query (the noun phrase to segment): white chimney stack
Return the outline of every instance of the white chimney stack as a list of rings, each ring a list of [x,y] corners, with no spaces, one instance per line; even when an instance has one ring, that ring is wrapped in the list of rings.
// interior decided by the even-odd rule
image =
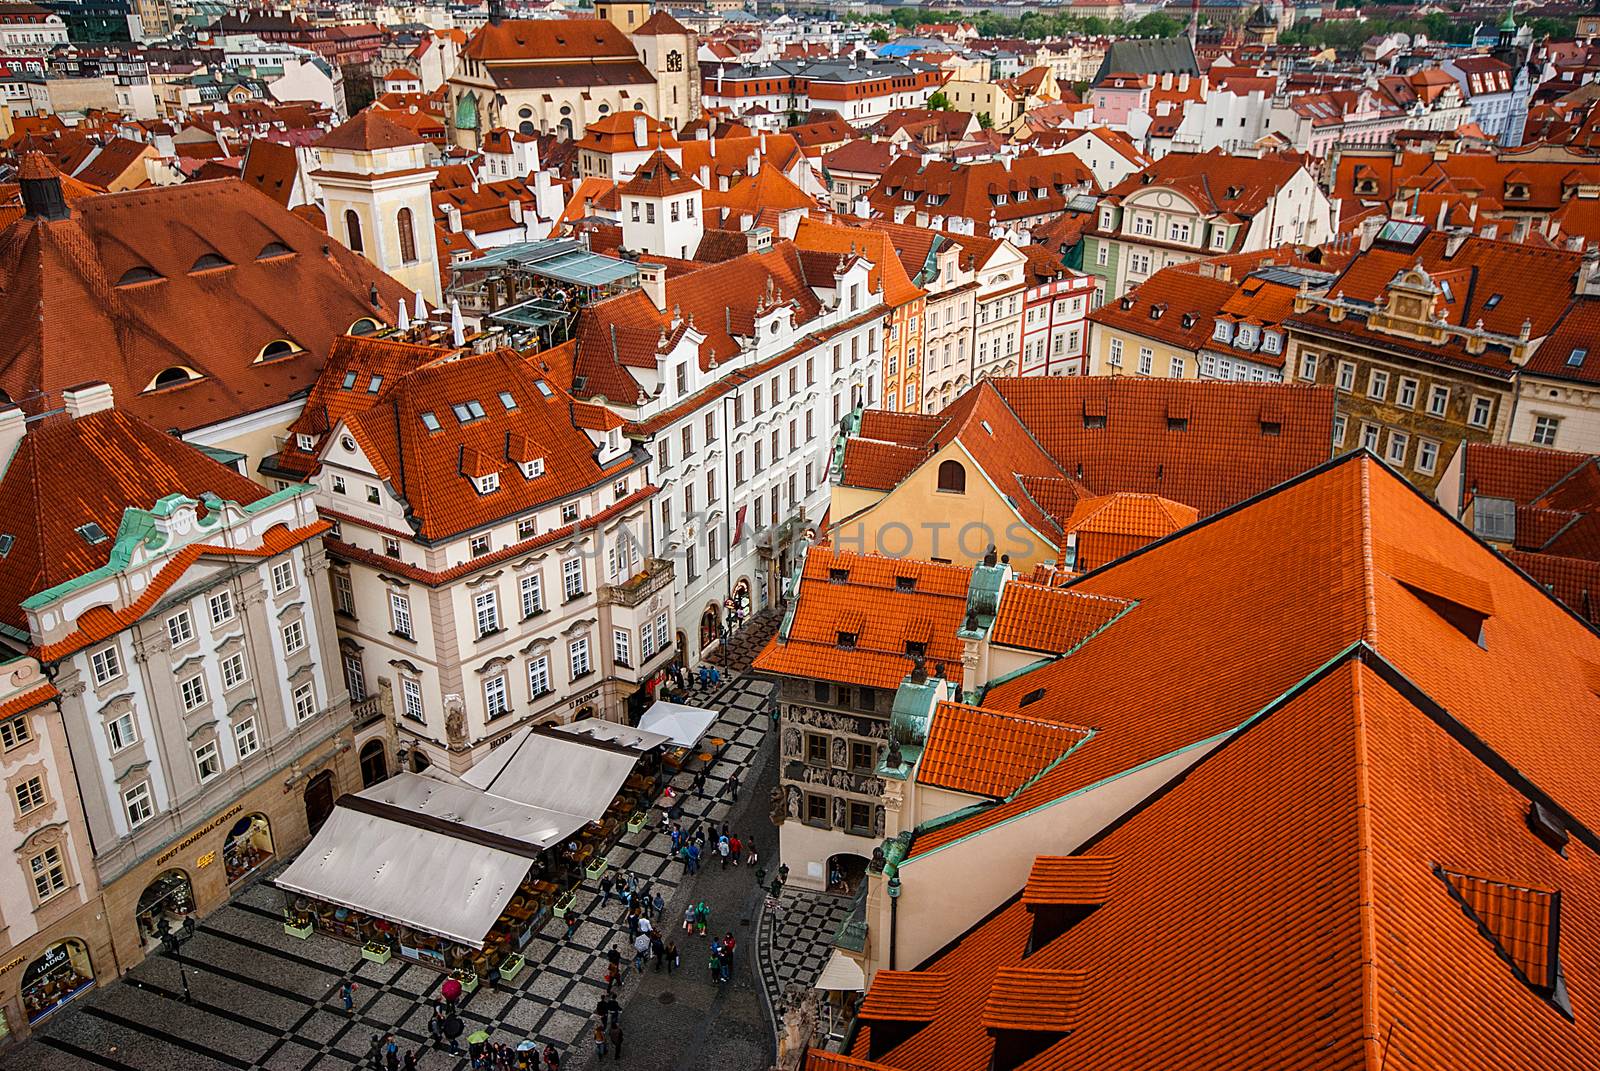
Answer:
[[[26,434],[26,419],[23,410],[15,405],[0,410],[0,476],[3,476]]]
[[[76,419],[113,408],[114,403],[113,390],[109,384],[96,381],[64,390],[63,397],[66,411],[70,418]]]
[[[640,286],[658,310],[665,311],[666,299],[666,270],[664,265],[640,261],[637,265]]]
[[[648,143],[647,118],[641,113],[636,113],[633,118],[633,135],[636,147],[641,148],[646,148]]]

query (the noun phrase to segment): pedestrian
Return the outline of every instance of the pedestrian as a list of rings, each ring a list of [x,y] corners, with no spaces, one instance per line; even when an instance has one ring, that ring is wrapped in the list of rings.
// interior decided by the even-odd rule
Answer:
[[[384,1064],[388,1071],[398,1071],[399,1065],[399,1050],[393,1034],[386,1035],[384,1050]]]
[[[718,962],[718,982],[723,983],[729,982],[731,969],[731,954],[725,945],[719,949]]]
[[[695,907],[696,923],[696,933],[699,935],[704,935],[710,918],[710,910],[704,901],[700,901]]]
[[[606,1022],[609,1014],[609,993],[601,996],[597,1002],[595,1013],[597,1017],[602,1025]]]
[[[648,935],[641,932],[634,940],[634,965],[636,971],[641,970],[647,957],[651,950],[651,944]]]
[[[694,876],[698,871],[698,867],[700,856],[700,848],[698,844],[691,844],[687,850],[687,873]]]
[[[607,873],[600,880],[600,889],[602,893],[602,904],[608,903],[616,880],[612,874]]]
[[[436,1007],[427,1025],[428,1031],[431,1039],[435,1044],[440,1043],[443,1039],[442,1027],[444,1017],[440,1009]]]
[[[606,1054],[607,1049],[606,1032],[604,1026],[597,1023],[594,1027],[593,1032],[593,1036],[597,1058],[603,1058]]]
[[[547,1044],[544,1050],[543,1056],[547,1071],[559,1071],[560,1063],[560,1058],[553,1046]]]
[[[614,969],[620,969],[621,957],[619,946],[614,942],[607,952],[607,959],[610,966]]]
[[[730,842],[728,836],[723,836],[718,838],[716,851],[721,863],[721,869],[726,870],[728,864],[728,860],[730,849]]]
[[[649,916],[641,910],[638,920],[638,929],[641,934],[649,935],[653,932],[654,927]]]
[[[680,964],[680,958],[678,949],[675,940],[671,940],[666,943],[666,953],[665,955],[668,975],[672,974]]]
[[[671,841],[674,854],[678,853],[681,847],[682,835],[682,831],[676,822],[671,828],[670,835]]]
[[[614,1061],[620,1061],[623,1043],[623,1033],[619,1021],[613,1021],[609,1033]]]
[[[406,1053],[402,1065],[402,1071],[417,1071],[420,1049],[414,1048]]]
[[[659,890],[654,893],[652,902],[653,910],[653,915],[658,919],[664,913],[665,907],[665,901]]]
[[[608,966],[605,979],[608,993],[620,982],[621,978],[620,971],[620,967],[616,965]]]
[[[353,1013],[353,1005],[355,984],[351,980],[347,979],[342,982],[340,990],[340,994],[343,1006],[347,1014]]]
[[[375,1069],[382,1066],[383,1052],[383,1037],[374,1031],[371,1035],[367,1058]]]
[[[756,867],[758,859],[758,851],[753,841],[748,847],[749,848],[746,859],[747,865],[752,868]]]
[[[725,934],[722,945],[728,960],[731,966],[736,945],[736,941],[734,936],[731,931]]]
[[[736,803],[738,799],[738,793],[740,781],[737,770],[730,775],[728,783],[731,801]]]
[[[730,855],[733,866],[737,868],[740,864],[740,860],[742,852],[742,844],[736,833],[729,838]]]
[[[654,961],[653,969],[655,973],[660,973],[663,963],[665,951],[665,946],[659,934],[653,931],[649,935],[650,946]]]
[[[720,982],[720,960],[719,949],[714,939],[710,947],[710,953],[707,964],[710,977],[714,984]]]
[[[576,932],[582,922],[582,917],[575,904],[568,909],[566,917],[566,937],[569,941],[573,940]]]
[[[615,998],[608,994],[605,998],[606,1012],[605,1020],[611,1023],[616,1023],[620,1021],[620,1017],[621,1005]]]
[[[697,915],[696,907],[692,904],[686,907],[684,914],[684,926],[685,932],[691,934],[694,932]]]

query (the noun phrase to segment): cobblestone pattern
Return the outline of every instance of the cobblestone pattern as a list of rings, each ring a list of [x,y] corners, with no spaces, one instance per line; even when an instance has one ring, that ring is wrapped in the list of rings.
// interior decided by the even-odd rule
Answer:
[[[836,928],[851,912],[852,899],[837,895],[785,889],[777,908],[766,913],[762,921],[760,945],[763,957],[761,966],[762,980],[774,1005],[795,985],[808,989],[814,985],[831,956]]]

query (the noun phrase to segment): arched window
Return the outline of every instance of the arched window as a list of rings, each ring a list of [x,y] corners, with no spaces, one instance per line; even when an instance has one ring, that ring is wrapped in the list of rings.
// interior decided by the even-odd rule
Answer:
[[[938,470],[937,485],[938,491],[948,493],[963,494],[965,490],[966,477],[965,470],[961,463],[952,459],[941,463]]]
[[[197,258],[190,270],[193,273],[217,269],[231,266],[229,261],[215,253],[206,253]]]
[[[345,211],[345,222],[347,233],[347,245],[353,252],[362,253],[364,249],[363,245],[361,228],[359,216],[354,209]]]
[[[294,343],[285,339],[278,339],[270,342],[264,346],[258,355],[257,361],[265,361],[299,352],[299,347]]]
[[[397,220],[402,261],[409,264],[417,261],[417,254],[412,211],[408,208],[401,208],[398,213]]]
[[[149,391],[160,390],[179,385],[201,378],[199,374],[191,369],[183,366],[171,366],[158,373],[147,386],[144,390]]]
[[[118,280],[116,285],[120,287],[159,280],[163,277],[147,266],[140,265],[129,268]]]
[[[379,329],[379,324],[371,318],[365,317],[354,322],[350,327],[347,333],[353,336],[363,336],[372,334]]]

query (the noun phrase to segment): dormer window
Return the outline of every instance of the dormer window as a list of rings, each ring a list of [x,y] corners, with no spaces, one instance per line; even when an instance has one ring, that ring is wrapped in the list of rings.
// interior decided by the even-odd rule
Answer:
[[[1029,196],[1029,191],[1025,189],[1019,189],[1015,195],[1016,202],[1021,203],[1027,201]]]
[[[497,491],[500,486],[499,472],[491,472],[474,478],[474,483],[479,494],[488,494]]]
[[[839,631],[837,634],[837,642],[839,647],[843,649],[852,649],[856,648],[858,641],[858,633],[847,631]]]
[[[206,253],[197,258],[190,270],[191,273],[196,273],[229,267],[232,265],[224,258],[214,253]]]
[[[908,202],[914,202],[917,196],[915,191],[908,189],[904,191],[903,199]]]
[[[1507,186],[1507,199],[1512,200],[1522,200],[1527,199],[1529,195],[1529,188],[1524,184],[1517,183]]]
[[[315,448],[315,439],[313,435],[303,434],[296,434],[296,444],[300,451],[309,453]]]
[[[997,205],[1004,205],[1008,203],[1008,195],[1004,193],[1001,193],[994,196],[994,203]]]
[[[1264,332],[1262,335],[1260,348],[1263,353],[1274,354],[1280,352],[1281,344],[1281,336],[1276,332]]]
[[[534,479],[543,475],[545,471],[545,462],[542,457],[520,462],[520,468],[525,478]]]

